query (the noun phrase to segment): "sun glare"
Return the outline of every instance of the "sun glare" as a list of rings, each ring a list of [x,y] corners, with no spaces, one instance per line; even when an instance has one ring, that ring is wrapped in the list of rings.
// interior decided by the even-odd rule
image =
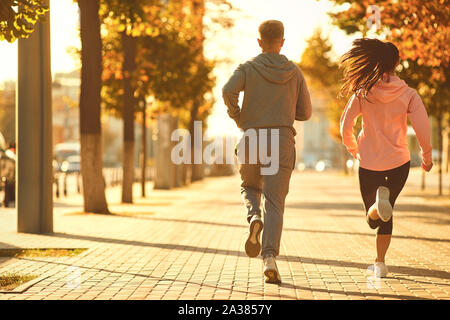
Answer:
[[[215,108],[208,121],[211,135],[232,134],[238,135],[239,131],[232,120],[226,114],[226,109],[221,98],[221,89],[224,84],[237,65],[259,54],[260,50],[256,40],[258,36],[257,30],[260,23],[268,19],[276,19],[282,21],[285,26],[285,45],[282,51],[288,58],[298,62],[306,45],[306,39],[311,36],[315,28],[321,27],[325,33],[329,34],[336,52],[340,54],[350,45],[351,39],[332,26],[327,13],[333,9],[333,5],[326,0],[317,1],[313,0],[265,0],[263,4],[258,0],[231,0],[232,4],[238,9],[234,16],[234,26],[230,29],[220,29],[206,34],[205,49],[206,57],[224,62],[218,64],[214,72],[216,77],[216,86],[214,92]],[[77,68],[79,64],[70,52],[80,47],[78,7],[72,0],[50,0],[51,26],[52,72],[70,72]],[[0,75],[0,82],[7,80],[15,80],[17,76],[17,43],[11,44],[2,41],[0,48],[0,57],[2,64]]]

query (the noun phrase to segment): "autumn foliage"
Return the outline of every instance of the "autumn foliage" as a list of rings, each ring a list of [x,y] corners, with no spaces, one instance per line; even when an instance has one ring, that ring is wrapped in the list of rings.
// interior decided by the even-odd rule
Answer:
[[[0,0],[0,41],[5,40],[12,42],[20,38],[27,38],[33,32],[35,23],[42,20],[46,12],[49,10],[42,0]]]
[[[214,87],[214,79],[211,74],[214,66],[214,61],[208,61],[203,57],[202,44],[199,33],[201,28],[193,15],[188,14],[185,7],[181,7],[178,1],[163,7],[160,1],[138,1],[137,8],[130,8],[126,16],[133,19],[126,19],[122,16],[110,13],[111,3],[122,6],[120,1],[108,0],[103,9],[105,35],[103,39],[103,62],[104,66],[103,77],[103,104],[105,109],[120,114],[121,110],[120,98],[123,92],[121,83],[124,77],[122,65],[123,61],[123,49],[119,34],[124,33],[136,39],[137,44],[136,61],[136,67],[132,77],[132,82],[136,99],[143,102],[151,95],[159,101],[153,107],[153,113],[164,112],[174,112],[181,115],[190,109],[193,100],[198,96],[202,96]]]
[[[418,65],[432,68],[432,79],[443,83],[449,75],[448,71],[450,56],[449,44],[450,40],[450,19],[449,0],[404,0],[400,1],[392,0],[379,0],[375,2],[370,0],[347,1],[343,0],[332,0],[339,5],[347,4],[348,9],[330,14],[336,24],[348,33],[360,32],[365,35],[368,31],[367,20],[372,12],[366,9],[371,5],[377,5],[380,9],[381,26],[380,35],[384,35],[398,47],[401,55],[401,59],[415,61]]]

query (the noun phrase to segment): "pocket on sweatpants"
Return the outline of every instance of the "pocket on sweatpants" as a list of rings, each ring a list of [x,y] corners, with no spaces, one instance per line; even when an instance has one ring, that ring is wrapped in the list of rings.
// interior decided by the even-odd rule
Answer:
[[[280,167],[284,167],[283,168],[292,170],[295,166],[295,159],[296,155],[295,150],[295,146],[293,142],[288,139],[282,139],[280,140],[279,153],[279,163]]]

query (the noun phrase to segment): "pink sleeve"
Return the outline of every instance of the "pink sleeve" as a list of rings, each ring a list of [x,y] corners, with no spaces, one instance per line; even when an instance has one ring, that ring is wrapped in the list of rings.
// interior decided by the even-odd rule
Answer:
[[[408,106],[408,116],[412,126],[416,134],[419,144],[421,148],[421,153],[423,161],[426,165],[431,164],[432,160],[431,132],[430,124],[426,110],[420,97],[416,91],[415,91],[412,97]]]
[[[353,156],[355,159],[358,152],[358,145],[355,137],[353,133],[353,128],[356,122],[357,117],[361,114],[361,109],[360,105],[359,100],[354,94],[348,102],[340,120],[340,131],[342,139],[343,144],[345,145],[347,149]]]

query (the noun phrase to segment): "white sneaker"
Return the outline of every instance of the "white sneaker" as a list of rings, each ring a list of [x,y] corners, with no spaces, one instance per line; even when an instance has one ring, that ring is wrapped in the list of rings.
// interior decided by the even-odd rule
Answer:
[[[388,188],[386,187],[380,186],[377,190],[376,198],[376,202],[374,204],[371,208],[371,210],[376,210],[378,214],[378,215],[382,221],[386,222],[390,220],[392,216],[393,210],[389,200],[390,192]]]
[[[266,277],[265,283],[281,283],[281,280],[279,272],[276,263],[275,259],[276,258],[271,255],[269,255],[264,258],[264,274]]]
[[[375,262],[374,264],[369,266],[367,269],[367,273],[372,274],[376,277],[380,278],[384,278],[387,277],[388,273],[388,269],[385,263],[383,262]]]

